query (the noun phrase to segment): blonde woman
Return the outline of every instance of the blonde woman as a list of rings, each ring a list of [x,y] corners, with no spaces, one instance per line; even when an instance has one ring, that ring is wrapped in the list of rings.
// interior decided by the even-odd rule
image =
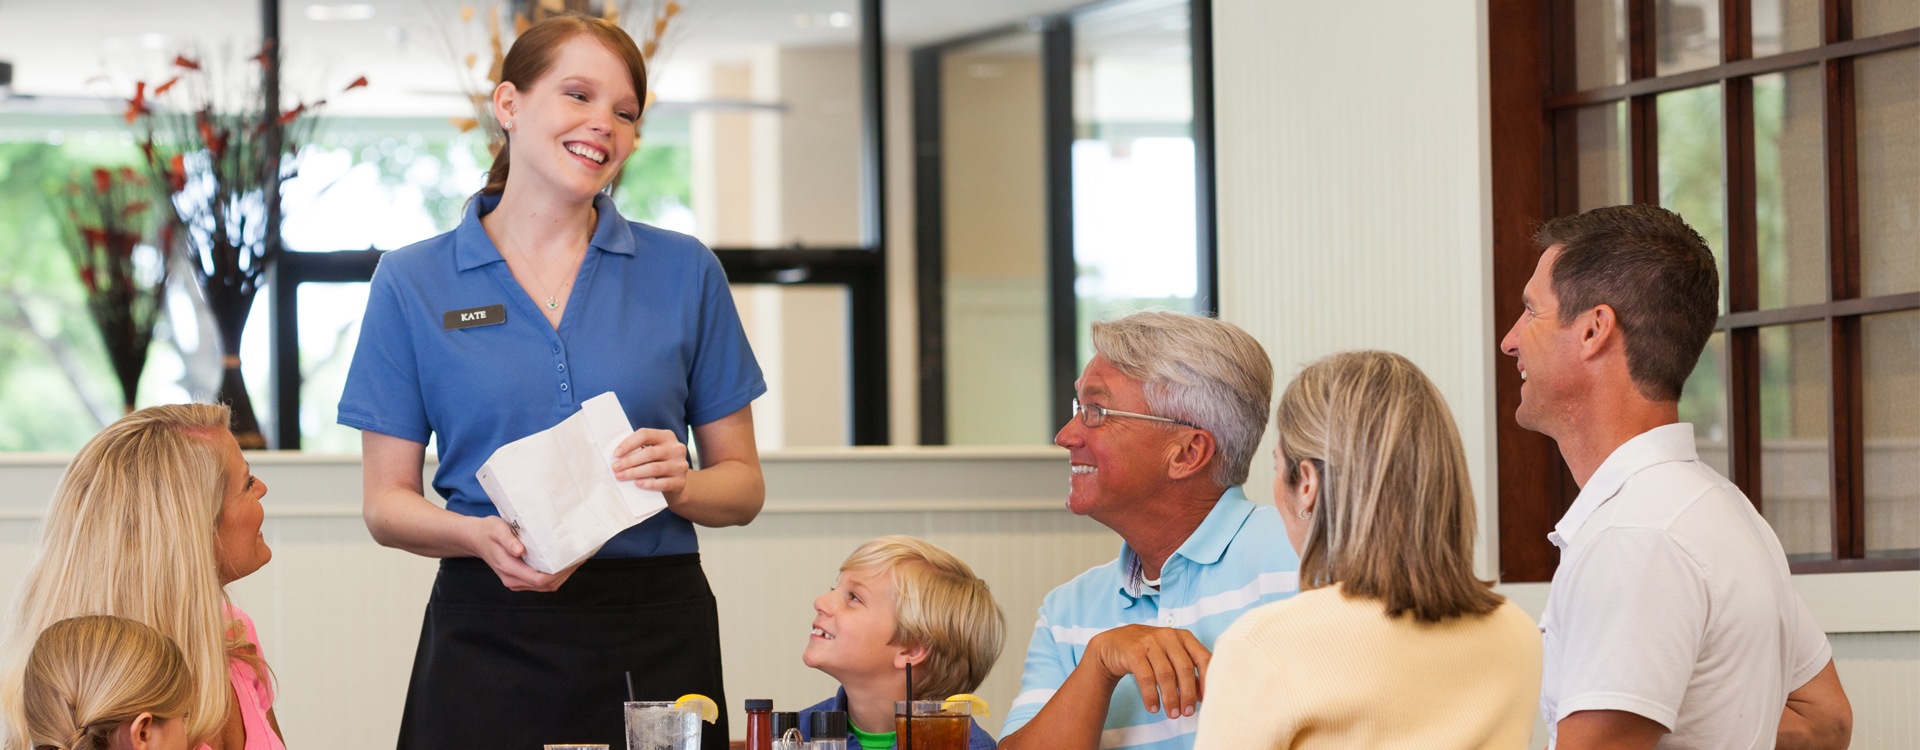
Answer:
[[[284,746],[273,714],[271,681],[250,619],[227,601],[224,585],[259,570],[272,556],[261,534],[265,484],[255,477],[228,428],[229,412],[223,405],[163,405],[137,411],[106,427],[82,448],[64,474],[47,513],[37,557],[30,567],[12,612],[0,675],[0,703],[7,726],[6,749],[30,748],[23,731],[22,680],[28,652],[39,632],[58,620],[85,614],[110,614],[146,623],[174,641],[182,651],[194,684],[194,702],[185,720],[186,734],[214,750],[282,750]]]
[[[1277,409],[1275,502],[1300,561],[1301,595],[1250,611],[1219,638],[1205,686],[1206,704],[1200,715],[1197,748],[1343,748],[1347,747],[1524,748],[1529,739],[1539,692],[1542,646],[1537,626],[1518,607],[1496,595],[1473,575],[1474,505],[1462,444],[1441,394],[1411,362],[1393,353],[1370,351],[1336,354],[1309,365],[1287,388]]]
[[[57,621],[39,635],[28,658],[24,676],[24,705],[27,733],[35,750],[185,750],[189,745],[184,723],[194,700],[193,678],[179,649],[166,636],[139,622],[119,617],[95,615]]]

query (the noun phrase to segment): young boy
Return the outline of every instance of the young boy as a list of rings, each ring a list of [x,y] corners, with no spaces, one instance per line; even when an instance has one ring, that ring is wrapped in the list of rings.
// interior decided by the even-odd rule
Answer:
[[[954,555],[922,539],[899,535],[879,537],[860,546],[842,563],[835,587],[814,601],[816,616],[802,662],[835,678],[842,686],[835,696],[802,712],[800,727],[809,733],[813,712],[846,711],[850,722],[849,750],[888,750],[896,746],[894,703],[906,699],[905,668],[912,663],[915,699],[936,700],[977,689],[1001,653],[1005,620],[986,583]],[[974,722],[968,750],[994,750],[997,742]]]

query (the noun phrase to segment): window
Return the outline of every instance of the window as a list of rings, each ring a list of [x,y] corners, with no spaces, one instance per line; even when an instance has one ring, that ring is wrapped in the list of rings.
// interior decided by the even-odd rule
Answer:
[[[1028,444],[1048,442],[1067,416],[1081,364],[1091,356],[1090,324],[1145,308],[1206,312],[1214,310],[1209,3],[1205,0],[1108,0],[914,49],[917,243],[921,350],[920,441],[925,444]]]
[[[1775,529],[1796,573],[1920,568],[1920,353],[1920,213],[1920,12],[1910,3],[1869,0],[1561,0],[1497,6],[1490,14],[1496,320],[1502,329],[1518,315],[1518,297],[1537,257],[1529,236],[1545,219],[1621,202],[1656,203],[1678,211],[1707,239],[1722,267],[1723,315],[1680,401],[1682,419],[1695,423],[1701,456],[1740,485]],[[1501,553],[1505,581],[1547,580],[1558,560],[1545,535],[1578,493],[1550,441],[1513,424],[1519,381],[1511,367],[1500,367],[1498,381]]]

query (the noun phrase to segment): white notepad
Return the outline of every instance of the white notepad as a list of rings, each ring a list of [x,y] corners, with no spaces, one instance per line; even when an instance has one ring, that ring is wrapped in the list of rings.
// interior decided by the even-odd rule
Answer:
[[[580,411],[553,427],[499,447],[475,475],[503,518],[515,527],[526,552],[522,559],[535,569],[551,575],[595,554],[611,537],[665,509],[664,495],[615,478],[611,465],[617,445],[634,431],[613,391],[583,401]]]

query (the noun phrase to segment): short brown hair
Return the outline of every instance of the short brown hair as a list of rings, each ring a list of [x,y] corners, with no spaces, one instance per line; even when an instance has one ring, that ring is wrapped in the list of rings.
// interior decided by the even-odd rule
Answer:
[[[875,538],[857,547],[841,565],[840,571],[880,571],[888,574],[893,584],[896,629],[892,643],[927,648],[927,656],[915,674],[914,695],[919,699],[939,700],[955,694],[972,692],[982,683],[1001,654],[1006,620],[986,583],[955,555],[925,540],[901,534]]]
[[[1623,333],[1629,373],[1644,397],[1657,401],[1677,401],[1717,322],[1719,307],[1719,276],[1714,258],[1704,239],[1675,213],[1650,204],[1605,207],[1549,221],[1534,238],[1540,249],[1562,248],[1551,270],[1552,289],[1559,302],[1563,327],[1579,313],[1604,304],[1612,308]]]
[[[514,40],[501,65],[499,84],[513,83],[518,90],[527,91],[551,66],[561,47],[575,36],[586,35],[601,43],[625,64],[638,102],[645,103],[647,98],[647,69],[643,55],[629,34],[617,25],[600,18],[569,12],[547,18],[534,24]],[[504,191],[510,169],[509,148],[503,145],[496,154],[480,194],[497,195]],[[616,174],[614,184],[620,180]]]
[[[1340,584],[1347,595],[1381,601],[1389,618],[1409,613],[1424,623],[1492,612],[1503,600],[1472,572],[1475,519],[1472,490],[1461,439],[1442,394],[1418,368],[1402,356],[1381,350],[1334,354],[1308,365],[1286,388],[1276,410],[1278,446],[1285,463],[1280,469],[1286,485],[1297,486],[1302,479],[1301,463],[1313,462],[1319,476],[1317,501],[1300,555],[1300,582],[1304,589]]]

